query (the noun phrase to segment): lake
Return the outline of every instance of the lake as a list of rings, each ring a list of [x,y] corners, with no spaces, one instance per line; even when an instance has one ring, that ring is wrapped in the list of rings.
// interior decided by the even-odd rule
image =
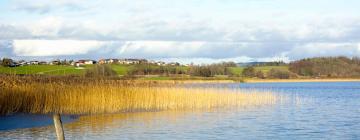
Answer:
[[[239,88],[246,90],[272,91],[279,96],[286,97],[286,99],[273,105],[231,109],[221,109],[201,111],[176,111],[146,112],[115,114],[84,116],[64,116],[65,126],[64,124],[65,134],[67,139],[139,139],[196,139],[200,140],[207,139],[283,139],[360,139],[360,82],[325,82],[319,83],[315,82],[313,83],[252,83],[230,84],[216,84],[218,87]],[[0,139],[55,139],[55,134],[50,116],[44,115],[33,115],[17,114],[12,116],[0,117]],[[193,86],[215,86],[208,84],[194,84]]]

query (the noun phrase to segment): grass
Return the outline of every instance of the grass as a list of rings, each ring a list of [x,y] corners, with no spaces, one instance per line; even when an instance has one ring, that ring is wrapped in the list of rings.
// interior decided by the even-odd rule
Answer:
[[[115,72],[119,75],[126,75],[128,73],[129,69],[129,67],[130,67],[132,66],[125,65],[121,65],[113,64],[115,65],[111,65],[111,68],[115,71],[117,71]]]
[[[35,74],[56,75],[81,75],[85,73],[86,69],[88,69],[93,67],[96,65],[87,65],[83,66],[83,69],[79,69],[73,66],[57,65],[26,65],[28,66],[12,67],[4,67],[0,66],[0,74]],[[112,64],[111,67],[118,75],[126,75],[130,69],[131,70],[134,66],[135,65],[128,65]],[[189,67],[181,66],[176,67],[180,70],[187,70],[188,68]],[[161,67],[159,66],[150,66],[156,68]]]
[[[2,76],[0,79],[0,114],[8,114],[17,112],[32,113],[39,113],[46,114],[50,113],[71,114],[91,114],[114,113],[125,112],[148,111],[171,110],[183,110],[206,109],[233,107],[243,107],[272,104],[277,101],[277,97],[269,92],[256,92],[258,91],[245,92],[238,89],[234,90],[223,88],[194,87],[190,88],[169,83],[158,83],[151,81],[132,81],[116,80],[94,79],[88,79],[72,77],[24,76]]]
[[[83,69],[79,69],[73,66],[53,65],[30,65],[28,66],[24,66],[9,68],[11,67],[4,67],[0,66],[0,74],[29,74],[52,75],[77,75],[79,76],[84,75],[86,70],[91,68],[96,65],[84,65]],[[140,77],[141,80],[224,80],[243,81],[238,78],[225,77],[219,76],[207,78],[208,77],[197,77],[185,75],[174,75],[170,76],[148,76]],[[128,71],[129,71],[135,67],[134,65],[124,65],[112,64],[111,67],[117,74],[122,76],[127,75]],[[270,70],[273,68],[277,69],[288,70],[288,66],[263,66],[259,67],[255,67],[256,70],[260,70],[266,74]],[[234,75],[241,76],[244,67],[231,67],[230,70]],[[183,66],[175,66],[179,70],[187,71],[189,67]],[[150,66],[155,68],[161,66]]]
[[[65,75],[74,74],[80,74],[84,72],[84,70],[78,69],[72,66],[54,65],[28,65],[30,66],[11,67],[4,67],[0,66],[0,73],[3,74],[41,74],[58,75],[62,75],[67,74]]]
[[[242,73],[245,67],[230,67],[229,69],[232,74],[240,76]]]
[[[266,73],[272,69],[276,69],[288,71],[289,67],[288,69],[288,66],[263,66],[259,67],[255,67],[256,70],[259,70],[265,73]]]

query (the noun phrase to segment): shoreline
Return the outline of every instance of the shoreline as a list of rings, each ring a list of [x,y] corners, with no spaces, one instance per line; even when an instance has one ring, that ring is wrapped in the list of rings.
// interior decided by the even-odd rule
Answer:
[[[227,80],[143,80],[145,81],[149,81],[159,83],[163,83],[182,84],[218,84],[216,83],[222,84],[241,83],[301,83],[320,82],[360,82],[360,79],[245,79],[241,82],[239,81],[229,80],[231,79]]]
[[[246,79],[245,78],[244,83],[288,83],[303,82],[301,83],[310,82],[360,82],[360,79],[343,79],[339,78],[341,79]]]

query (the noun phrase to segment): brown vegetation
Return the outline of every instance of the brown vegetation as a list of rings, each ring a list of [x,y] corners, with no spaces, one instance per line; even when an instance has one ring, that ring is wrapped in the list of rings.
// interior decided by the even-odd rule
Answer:
[[[352,59],[345,57],[321,57],[317,58],[312,58],[304,59],[290,63],[289,70],[301,76],[319,77],[342,78],[356,77],[360,77],[360,59],[358,58],[352,58]]]
[[[150,81],[134,81],[120,80],[94,79],[74,77],[41,77],[26,76],[22,77],[16,76],[2,76],[0,79],[0,114],[7,114],[16,112],[37,113],[83,114],[110,113],[141,111],[172,110],[197,109],[208,109],[226,107],[243,107],[247,106],[271,104],[276,101],[276,96],[270,93],[254,92],[244,92],[240,90],[234,90],[223,88],[207,88],[197,87],[189,88],[169,83],[158,83]]]
[[[230,75],[232,74],[228,68],[231,67],[236,67],[236,64],[233,62],[224,62],[222,63],[217,63],[209,65],[193,66],[190,67],[188,74],[192,76],[210,77],[212,77],[216,75]]]
[[[94,67],[86,70],[85,75],[87,77],[113,77],[117,76],[117,73],[108,65],[95,65]]]

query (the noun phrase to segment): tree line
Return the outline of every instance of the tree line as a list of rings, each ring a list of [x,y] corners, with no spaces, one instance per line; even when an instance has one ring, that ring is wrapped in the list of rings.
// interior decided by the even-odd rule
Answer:
[[[289,70],[292,72],[297,74],[301,76],[322,77],[344,78],[351,77],[360,77],[360,58],[356,57],[352,58],[344,57],[318,57],[316,58],[309,58],[296,61],[290,63],[289,66]]]
[[[187,67],[183,66],[173,66],[169,65],[163,66],[157,66],[149,64],[139,64],[132,66],[128,72],[129,75],[151,75],[155,74],[160,75],[183,74],[194,76],[207,77],[211,77],[217,75],[230,75],[231,73],[229,69],[229,67],[236,67],[236,63],[232,62],[221,62],[223,63],[218,63],[206,65],[192,65]]]

